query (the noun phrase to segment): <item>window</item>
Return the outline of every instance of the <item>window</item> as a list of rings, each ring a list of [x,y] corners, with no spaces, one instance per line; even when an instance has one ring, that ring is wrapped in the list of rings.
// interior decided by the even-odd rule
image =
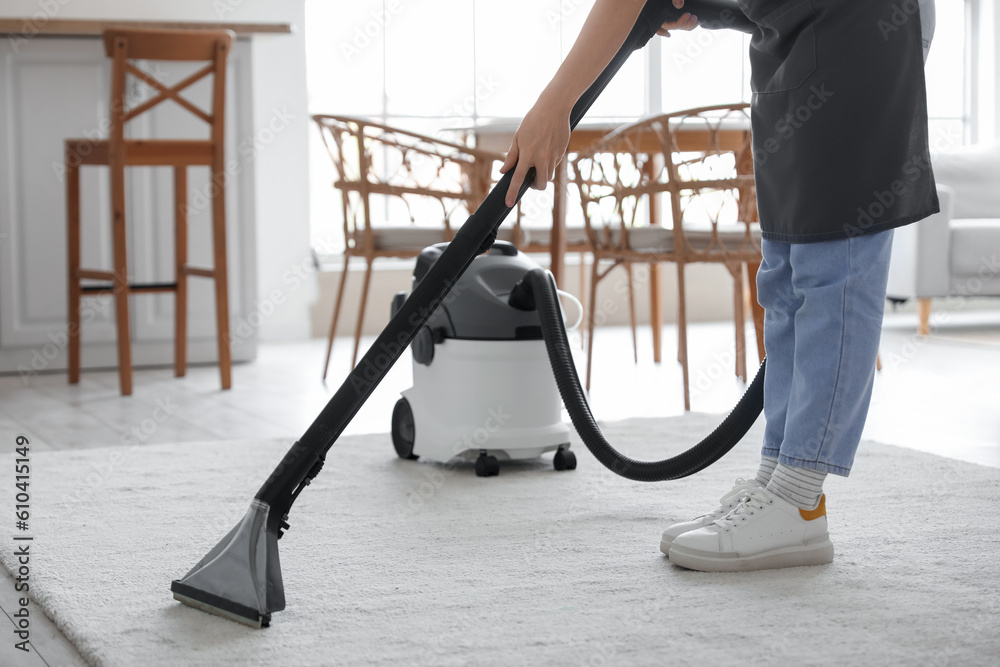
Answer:
[[[530,107],[572,45],[594,0],[437,0],[418,4],[401,0],[357,0],[352,2],[306,1],[306,37],[310,111],[367,117],[428,135],[500,121],[516,123]],[[588,114],[587,120],[624,121],[652,113],[749,99],[748,36],[733,31],[676,32],[670,39],[654,39],[643,55],[631,58]],[[926,67],[932,148],[940,151],[975,139],[974,101],[971,83],[976,61],[976,41],[970,37],[978,0],[937,0],[936,36]],[[330,186],[333,171],[314,129],[310,162],[313,241],[324,255],[342,245],[339,199]]]
[[[968,34],[971,34],[971,3],[967,0],[936,0],[936,24],[934,37],[925,68],[928,104],[931,151],[943,151],[970,141],[973,129],[970,111],[971,72]]]

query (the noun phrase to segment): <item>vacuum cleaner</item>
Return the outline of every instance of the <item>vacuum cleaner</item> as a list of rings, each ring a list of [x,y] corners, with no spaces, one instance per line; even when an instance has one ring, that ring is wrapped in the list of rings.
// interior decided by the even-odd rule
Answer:
[[[170,584],[175,600],[255,628],[269,625],[272,613],[286,608],[277,543],[289,526],[289,512],[297,497],[321,471],[331,446],[412,340],[436,333],[421,333],[474,259],[493,248],[499,226],[511,209],[504,202],[513,174],[513,168],[500,180],[447,246],[441,249],[407,298],[399,303],[391,320],[305,433],[294,443],[256,494],[244,518],[183,577]],[[660,481],[688,476],[715,462],[739,441],[761,413],[765,361],[741,399],[719,427],[691,449],[664,461],[637,461],[621,455],[606,441],[589,409],[573,363],[552,275],[539,268],[530,268],[505,295],[511,308],[535,314],[558,390],[581,439],[599,461],[615,473],[636,481]],[[573,106],[569,122],[573,128],[633,51],[644,46],[664,22],[676,20],[681,14],[669,0],[647,0],[633,28],[608,66]],[[686,0],[685,10],[697,15],[702,28],[730,28],[750,33],[757,29],[732,0]],[[519,189],[518,200],[526,192],[535,175],[532,168]],[[539,439],[534,449],[552,446]],[[469,375],[468,382],[489,381]]]
[[[553,450],[556,470],[576,469],[576,456],[570,449],[570,433],[561,416],[562,402],[549,363],[537,312],[510,306],[509,295],[523,276],[539,266],[509,242],[497,241],[487,253],[477,256],[411,342],[414,386],[404,392],[393,410],[391,436],[397,455],[405,459],[423,458],[446,463],[455,457],[474,462],[477,476],[499,475],[499,461],[536,458]],[[417,258],[412,281],[416,287],[449,244],[441,243],[424,249]],[[408,295],[400,291],[392,302],[393,315],[401,308]]]

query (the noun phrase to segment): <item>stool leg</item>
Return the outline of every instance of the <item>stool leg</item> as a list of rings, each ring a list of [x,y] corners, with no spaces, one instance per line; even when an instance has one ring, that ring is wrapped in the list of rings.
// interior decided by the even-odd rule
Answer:
[[[66,183],[68,259],[67,271],[68,289],[68,383],[75,384],[79,383],[80,369],[80,344],[81,288],[78,273],[80,266],[80,197],[79,166],[73,155],[67,154],[66,161]]]
[[[187,188],[186,167],[180,166],[174,168],[175,220],[175,272],[176,288],[175,311],[175,377],[183,377],[186,373],[187,303],[187,228],[188,219],[187,208]]]
[[[231,357],[229,323],[228,292],[227,251],[226,247],[225,184],[226,177],[221,150],[217,149],[212,171],[212,204],[214,273],[219,363],[222,389],[226,390],[231,388]]]
[[[112,159],[110,167],[111,194],[113,221],[114,289],[117,329],[117,342],[121,395],[132,395],[132,367],[130,337],[129,293],[127,263],[124,168],[123,161]]]

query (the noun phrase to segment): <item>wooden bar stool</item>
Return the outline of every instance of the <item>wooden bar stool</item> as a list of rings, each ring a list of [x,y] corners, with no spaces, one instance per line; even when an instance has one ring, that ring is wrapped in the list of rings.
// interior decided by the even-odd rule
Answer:
[[[230,31],[108,29],[103,34],[106,55],[113,59],[111,83],[110,131],[108,140],[70,139],[65,142],[67,197],[69,311],[69,383],[79,382],[81,298],[102,293],[114,294],[120,387],[122,395],[132,394],[132,369],[129,312],[130,293],[176,292],[175,339],[175,375],[186,375],[187,299],[187,277],[196,276],[214,279],[219,363],[223,390],[231,387],[225,220],[224,122],[226,63],[235,35]],[[172,166],[174,174],[175,260],[175,283],[130,284],[128,280],[125,205],[125,170],[129,166]],[[81,268],[80,189],[79,166],[98,165],[109,166],[113,236],[113,271]],[[211,171],[212,238],[214,265],[211,269],[187,265],[187,167],[208,166]],[[126,123],[169,99],[210,125],[209,140],[134,140],[125,138]],[[208,61],[205,65],[170,88],[132,62],[136,60],[169,61]],[[180,92],[209,75],[213,75],[212,108],[208,113],[181,96]],[[157,90],[157,95],[129,109],[126,100],[126,81],[129,74]],[[102,283],[83,285],[82,280],[96,280]]]

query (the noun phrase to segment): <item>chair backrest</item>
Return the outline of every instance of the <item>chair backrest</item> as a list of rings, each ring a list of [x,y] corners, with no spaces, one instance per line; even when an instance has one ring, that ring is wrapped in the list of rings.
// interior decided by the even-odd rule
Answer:
[[[212,141],[222,146],[224,134],[226,63],[235,35],[228,30],[152,30],[109,28],[103,34],[106,55],[112,59],[111,112],[110,140],[114,151],[115,144],[124,140],[124,126],[130,121],[169,99],[209,125]],[[175,84],[169,86],[135,64],[136,60],[151,61],[207,61],[206,65]],[[181,95],[183,91],[209,75],[213,77],[211,109],[207,111],[197,106]],[[132,106],[128,98],[126,82],[129,75],[151,86],[157,93],[148,99]]]
[[[372,195],[380,195],[403,202],[410,225],[430,226],[424,220],[433,219],[434,225],[443,224],[447,237],[452,236],[451,221],[456,214],[466,214],[476,208],[488,191],[493,162],[503,159],[502,155],[358,118],[318,114],[313,117],[334,167],[335,177],[333,186],[340,191],[345,239],[347,245],[363,243],[372,248]],[[433,204],[434,214],[424,208],[429,202]]]
[[[593,242],[625,248],[628,241],[626,228],[646,225],[639,215],[642,197],[668,196],[675,254],[688,261],[726,261],[728,255],[759,255],[759,243],[752,227],[757,223],[748,104],[733,104],[692,109],[650,117],[618,128],[575,157],[572,163],[573,177],[579,188],[585,219]],[[591,218],[600,218],[600,231]],[[657,226],[661,221],[649,220],[650,225]]]

